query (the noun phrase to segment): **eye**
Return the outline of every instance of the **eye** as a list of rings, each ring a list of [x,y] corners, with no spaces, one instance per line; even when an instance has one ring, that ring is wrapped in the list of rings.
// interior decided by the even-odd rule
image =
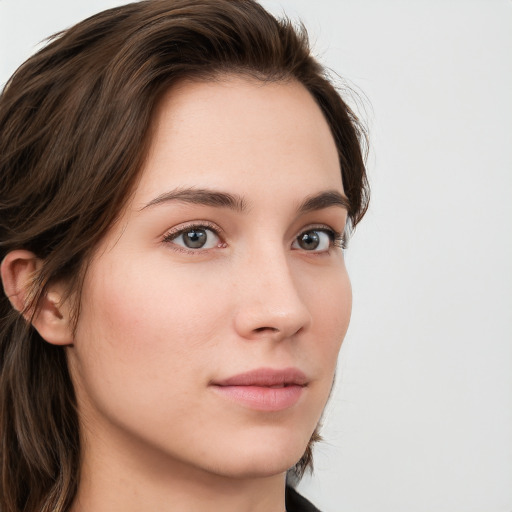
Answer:
[[[292,248],[313,252],[324,252],[329,250],[329,248],[335,245],[343,248],[343,237],[332,230],[325,228],[316,228],[305,231],[298,235],[292,245]]]
[[[206,226],[190,226],[168,234],[164,238],[164,242],[171,243],[186,249],[194,250],[195,249],[210,249],[221,245],[221,241],[219,235],[212,229]]]

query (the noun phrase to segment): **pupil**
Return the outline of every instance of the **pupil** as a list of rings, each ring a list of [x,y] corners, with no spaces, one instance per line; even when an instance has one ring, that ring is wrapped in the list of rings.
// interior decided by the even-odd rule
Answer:
[[[205,230],[195,229],[183,234],[183,238],[185,245],[190,248],[201,248],[206,242],[206,234]]]
[[[320,240],[318,233],[313,231],[302,234],[299,240],[299,244],[303,249],[310,250],[315,249],[319,246]]]

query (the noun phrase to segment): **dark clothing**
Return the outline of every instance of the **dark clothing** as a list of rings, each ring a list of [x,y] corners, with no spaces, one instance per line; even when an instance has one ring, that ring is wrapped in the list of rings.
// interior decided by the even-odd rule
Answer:
[[[320,512],[316,507],[303,497],[299,494],[290,486],[286,486],[285,500],[286,504],[286,512]]]

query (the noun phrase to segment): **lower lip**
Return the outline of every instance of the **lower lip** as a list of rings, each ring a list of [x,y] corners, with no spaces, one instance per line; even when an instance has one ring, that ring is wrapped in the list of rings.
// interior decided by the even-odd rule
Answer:
[[[291,407],[297,403],[303,393],[304,387],[297,385],[292,385],[279,388],[274,388],[258,386],[213,386],[216,392],[229,399],[256,410],[265,411],[280,411]]]

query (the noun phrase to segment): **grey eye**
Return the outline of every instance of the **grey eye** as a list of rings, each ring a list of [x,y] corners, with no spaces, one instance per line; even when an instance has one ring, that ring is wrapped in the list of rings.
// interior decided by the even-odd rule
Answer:
[[[182,234],[183,241],[186,246],[190,248],[200,248],[204,246],[207,240],[207,235],[206,230],[202,229],[194,229],[189,231]]]
[[[332,242],[332,238],[328,232],[318,229],[314,229],[302,233],[297,237],[292,246],[294,248],[299,248],[303,250],[310,251],[324,251],[328,250]]]
[[[219,236],[211,229],[199,227],[190,227],[175,235],[169,240],[175,244],[190,249],[209,249],[217,246],[220,241]]]

